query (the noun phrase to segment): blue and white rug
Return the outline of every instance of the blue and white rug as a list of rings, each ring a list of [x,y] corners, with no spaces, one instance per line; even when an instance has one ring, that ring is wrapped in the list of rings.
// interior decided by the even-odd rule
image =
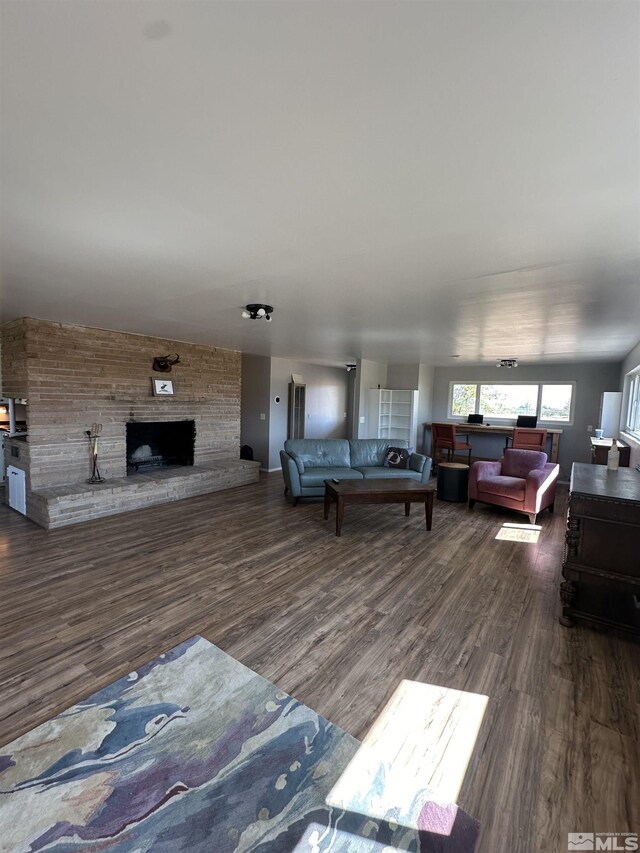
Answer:
[[[389,851],[474,851],[478,835],[478,823],[455,806],[455,820],[448,836],[397,825],[390,813],[387,821],[328,807],[326,797],[359,748],[359,742],[201,637],[194,637],[0,749],[0,850],[4,853],[23,851],[90,851],[180,853],[219,853],[247,851],[308,853]]]

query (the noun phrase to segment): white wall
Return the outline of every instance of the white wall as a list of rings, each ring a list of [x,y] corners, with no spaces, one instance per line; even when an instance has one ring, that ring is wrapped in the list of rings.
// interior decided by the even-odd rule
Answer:
[[[432,414],[434,383],[435,370],[432,365],[420,364],[419,369],[419,381],[418,388],[419,392],[418,405],[418,425],[415,446],[417,451],[427,455],[423,440],[425,433],[423,424],[432,420]]]
[[[247,444],[253,448],[255,459],[261,461],[263,470],[268,467],[269,455],[270,383],[270,361],[268,357],[242,354],[241,391],[241,444]],[[264,420],[260,419],[263,414]]]
[[[269,452],[269,470],[280,469],[279,451],[283,449],[288,427],[288,405],[289,385],[292,373],[301,374],[306,388],[306,411],[305,438],[349,438],[347,430],[349,398],[349,379],[346,369],[313,364],[282,358],[272,358],[271,363],[270,392]],[[281,403],[275,404],[276,396],[280,397]]]
[[[355,398],[357,405],[357,409],[354,413],[354,438],[367,438],[376,435],[376,428],[370,431],[369,416],[369,393],[370,389],[387,387],[387,364],[362,359],[357,362],[357,372]]]
[[[390,389],[409,390],[418,390],[419,382],[419,371],[420,365],[416,364],[387,364],[387,370],[386,387]]]

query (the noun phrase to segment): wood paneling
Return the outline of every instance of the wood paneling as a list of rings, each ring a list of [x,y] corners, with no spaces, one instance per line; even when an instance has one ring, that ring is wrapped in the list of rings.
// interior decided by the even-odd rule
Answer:
[[[302,502],[294,509],[285,499],[280,475],[265,475],[260,483],[46,533],[4,507],[0,507],[0,552],[2,556],[0,610],[0,742],[5,742],[197,632],[353,734],[362,739],[403,678],[489,695],[489,703],[461,792],[460,805],[482,821],[481,852],[528,853],[566,850],[568,831],[638,831],[640,827],[640,783],[638,777],[640,657],[637,644],[584,628],[563,629],[558,623],[566,490],[560,490],[556,515],[543,514],[537,543],[495,539],[503,523],[520,521],[506,510],[435,501],[432,532],[426,533],[421,512],[405,518],[403,506],[353,506],[351,523],[341,538],[335,538],[333,520],[323,521],[322,499]]]

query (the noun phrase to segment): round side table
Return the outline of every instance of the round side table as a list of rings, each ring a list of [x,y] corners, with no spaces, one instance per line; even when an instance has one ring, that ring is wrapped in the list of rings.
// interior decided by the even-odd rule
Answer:
[[[466,502],[468,497],[469,466],[465,464],[448,462],[438,464],[437,481],[437,495],[438,499],[454,502]]]

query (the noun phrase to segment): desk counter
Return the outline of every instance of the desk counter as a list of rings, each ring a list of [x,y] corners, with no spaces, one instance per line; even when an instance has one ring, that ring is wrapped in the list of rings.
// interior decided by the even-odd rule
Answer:
[[[455,423],[456,433],[474,435],[472,434],[513,436],[514,426],[504,426],[484,424]],[[563,432],[563,429],[540,427],[546,429],[551,443],[549,458],[549,462],[558,463],[558,457],[560,437]],[[424,430],[431,430],[431,422],[426,422],[422,424]]]

